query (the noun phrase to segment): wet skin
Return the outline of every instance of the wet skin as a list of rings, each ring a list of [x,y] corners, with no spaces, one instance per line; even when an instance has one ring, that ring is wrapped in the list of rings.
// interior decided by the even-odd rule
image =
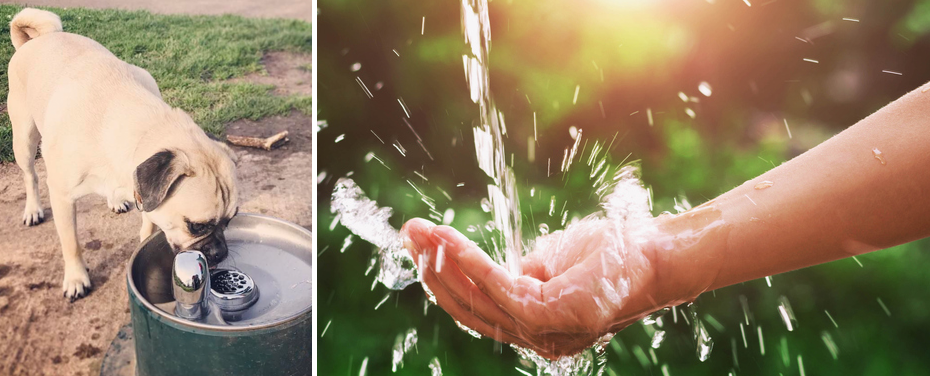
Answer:
[[[409,238],[406,245],[421,269],[421,278],[438,302],[454,319],[486,336],[525,347],[551,359],[585,350],[606,333],[616,332],[652,311],[694,300],[701,293],[729,285],[894,246],[930,236],[930,177],[925,168],[930,165],[930,112],[930,85],[924,85],[814,148],[704,204],[680,215],[656,217],[648,238],[629,243],[630,234],[617,233],[611,224],[600,222],[578,230],[582,235],[569,242],[545,241],[560,234],[547,235],[523,260],[523,275],[513,276],[455,229],[414,218],[401,230]],[[628,283],[624,294],[610,294],[622,285]],[[437,270],[437,255],[442,254],[441,270]],[[627,245],[618,253],[616,244]]]

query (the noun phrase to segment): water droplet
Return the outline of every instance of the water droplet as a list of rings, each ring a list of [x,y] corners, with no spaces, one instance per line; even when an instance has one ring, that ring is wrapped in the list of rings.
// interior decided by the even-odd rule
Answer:
[[[456,320],[455,323],[461,330],[467,333],[473,337],[478,339],[482,338],[482,335],[476,331],[466,326],[460,322]]]
[[[444,212],[442,222],[443,225],[450,225],[454,219],[455,213],[454,209],[450,208],[449,208]]]
[[[664,308],[652,313],[643,318],[642,323],[645,325],[652,325],[657,323],[659,319],[671,310],[668,308]]]
[[[549,228],[547,224],[544,223],[539,225],[539,231],[541,235],[547,235],[549,232]]]
[[[442,376],[442,371],[440,365],[440,363],[437,357],[434,357],[431,361],[429,365],[430,371],[430,375],[433,376]]]
[[[471,232],[473,233],[478,231],[478,230],[477,226],[472,225],[468,225],[470,226],[467,226],[466,231]]]
[[[754,189],[759,190],[763,190],[767,188],[771,187],[775,184],[771,181],[766,180],[766,181],[759,182],[759,183],[754,186]]]
[[[878,303],[886,314],[886,315],[890,317],[891,316],[891,312],[882,300],[881,298],[877,298],[877,301]]]
[[[779,313],[788,330],[789,331],[793,331],[797,326],[797,320],[791,308],[790,304],[788,300],[785,296],[780,296],[778,300],[779,301],[778,308]]]
[[[834,360],[837,360],[839,352],[839,350],[837,346],[833,340],[831,335],[826,331],[821,332],[821,337],[824,343]]]
[[[351,245],[353,241],[352,239],[352,235],[350,235],[345,238],[343,245],[340,250],[340,253],[344,253],[347,248]]]
[[[378,254],[376,253],[372,255],[373,256],[369,259],[369,263],[368,267],[365,272],[365,276],[368,276],[371,271],[377,266],[378,258]]]
[[[360,62],[353,63],[350,67],[351,72],[356,72],[360,70],[362,65],[361,64]]]
[[[790,359],[788,346],[786,337],[782,336],[780,340],[780,353],[784,366],[787,367],[790,365]]]
[[[366,376],[367,365],[369,357],[365,357],[362,362],[359,374],[359,376]]]
[[[698,329],[696,329],[697,335],[696,337],[697,347],[696,351],[698,359],[702,362],[706,361],[709,357],[713,348],[714,343],[703,324],[696,322]]]
[[[761,326],[757,326],[757,331],[759,340],[760,348],[760,352],[763,357],[765,354],[765,348],[762,331]]]
[[[709,357],[713,348],[714,343],[702,321],[698,317],[697,310],[693,303],[688,305],[688,310],[692,320],[692,326],[695,342],[697,344],[696,349],[697,358],[702,362],[706,361]]]
[[[490,232],[495,230],[496,228],[496,224],[492,221],[487,221],[485,225],[485,229]]]
[[[712,89],[710,85],[710,84],[705,81],[703,81],[699,83],[698,89],[701,93],[707,97],[710,97],[712,94]]]
[[[491,211],[492,207],[492,206],[488,198],[482,198],[480,202],[481,208],[483,211],[487,213]]]
[[[416,345],[418,338],[416,328],[407,331],[406,333],[397,335],[394,346],[392,350],[392,371],[396,373],[398,366],[402,366],[404,355]]]
[[[667,333],[663,330],[657,330],[654,334],[652,339],[651,346],[654,349],[658,349],[662,343],[665,339]]]
[[[884,157],[882,152],[877,148],[872,148],[873,157],[876,159],[883,165],[886,165],[886,161]]]
[[[570,136],[573,140],[577,139],[579,133],[577,128],[576,126],[572,126],[569,128],[569,132]]]

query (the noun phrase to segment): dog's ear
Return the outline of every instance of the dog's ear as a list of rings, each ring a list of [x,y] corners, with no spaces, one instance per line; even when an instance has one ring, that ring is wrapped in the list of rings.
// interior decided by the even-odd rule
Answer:
[[[139,165],[134,172],[135,197],[137,209],[144,212],[149,212],[157,208],[165,199],[173,186],[183,177],[189,174],[189,162],[184,154],[168,150],[163,150],[153,155]]]

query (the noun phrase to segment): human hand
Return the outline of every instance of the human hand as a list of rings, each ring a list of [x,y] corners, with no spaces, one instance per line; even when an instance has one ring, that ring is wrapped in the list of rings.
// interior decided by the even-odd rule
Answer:
[[[485,336],[533,350],[540,355],[551,359],[579,352],[591,346],[603,335],[618,331],[652,312],[662,308],[671,300],[657,295],[655,246],[648,239],[649,226],[641,233],[624,232],[615,221],[604,219],[586,219],[561,231],[538,238],[531,252],[522,258],[523,275],[516,276],[494,261],[473,242],[451,227],[433,225],[426,220],[415,219],[406,223],[401,232],[407,236],[406,244],[421,272],[421,280],[434,295],[437,303],[457,321]]]

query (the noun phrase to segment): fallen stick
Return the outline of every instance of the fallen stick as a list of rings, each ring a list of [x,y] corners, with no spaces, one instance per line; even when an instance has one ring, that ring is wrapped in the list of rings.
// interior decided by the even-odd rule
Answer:
[[[227,135],[227,141],[232,144],[238,146],[258,148],[270,151],[281,146],[290,140],[287,137],[289,131],[283,131],[272,136],[266,138],[242,136],[231,135]]]

